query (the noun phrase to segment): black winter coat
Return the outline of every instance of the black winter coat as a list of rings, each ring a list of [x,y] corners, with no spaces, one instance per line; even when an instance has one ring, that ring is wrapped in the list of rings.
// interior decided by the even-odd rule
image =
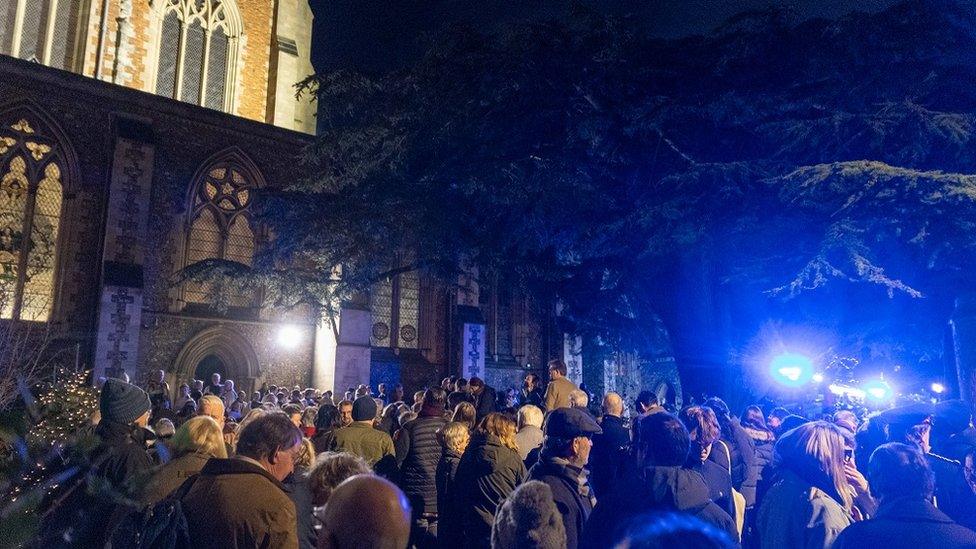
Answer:
[[[585,526],[580,546],[586,548],[602,548],[614,546],[642,514],[657,512],[677,511],[690,514],[728,534],[731,541],[738,538],[735,520],[709,499],[709,491],[702,477],[696,472],[672,466],[653,466],[640,471],[628,471],[618,490],[613,491],[609,497],[599,499]]]
[[[498,437],[494,436],[475,435],[460,460],[455,479],[464,535],[465,547],[489,547],[492,524],[497,507],[526,477],[525,466],[518,453],[502,444]]]
[[[551,488],[556,506],[562,516],[566,534],[566,549],[577,549],[582,530],[593,509],[592,493],[589,486],[585,481],[581,484],[582,471],[574,470],[567,465],[554,462],[550,459],[543,458],[532,467],[528,473],[528,480],[537,480],[545,483]]]
[[[423,514],[436,514],[438,510],[437,499],[436,470],[441,454],[441,447],[436,438],[436,432],[448,423],[439,412],[437,415],[427,415],[419,417],[405,424],[400,430],[395,445],[396,457],[400,472],[400,485],[411,504],[414,517],[418,518]]]
[[[943,549],[976,548],[976,533],[957,524],[927,501],[920,500],[902,499],[881,505],[875,517],[866,521],[854,523],[843,530],[836,539],[832,547],[838,549],[882,548],[887,549],[918,549],[924,547],[936,547]]]
[[[147,449],[147,442],[155,437],[149,430],[133,426],[105,421],[101,421],[94,431],[100,441],[91,460],[96,464],[95,474],[109,481],[112,487],[128,497],[134,497],[141,493],[142,487],[151,474],[155,465]]]
[[[461,514],[457,499],[457,488],[455,480],[457,469],[461,459],[461,455],[445,449],[437,465],[436,475],[437,495],[437,503],[439,512],[438,527],[438,542],[441,547],[448,548],[461,547],[463,540],[461,525]]]
[[[475,396],[476,419],[479,421],[491,413],[496,411],[497,397],[496,390],[486,385],[480,395]]]
[[[590,482],[598,498],[608,496],[617,483],[623,464],[631,459],[629,451],[630,443],[630,432],[622,418],[615,416],[605,415],[601,422],[602,433],[593,436],[593,445],[589,460]]]
[[[297,468],[288,476],[281,483],[289,497],[295,505],[297,521],[297,535],[300,549],[314,549],[317,545],[317,535],[315,528],[313,497],[308,484],[307,471]]]

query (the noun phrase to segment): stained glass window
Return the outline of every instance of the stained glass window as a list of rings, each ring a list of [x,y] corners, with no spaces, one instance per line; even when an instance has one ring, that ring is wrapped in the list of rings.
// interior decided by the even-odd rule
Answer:
[[[420,278],[417,270],[398,274],[376,285],[371,293],[371,304],[372,324],[371,342],[373,346],[417,349],[419,345],[420,307]]]
[[[185,265],[189,265],[210,258],[234,261],[248,266],[252,265],[255,245],[255,237],[250,216],[251,191],[254,186],[243,174],[245,170],[232,163],[221,162],[206,169],[202,178],[195,186],[192,199],[191,220],[187,238]],[[190,303],[207,303],[208,286],[189,282],[184,288],[184,299]],[[247,305],[246,298],[232,298],[232,305]]]
[[[46,321],[49,317],[53,306],[57,248],[62,206],[63,170],[60,146],[33,120],[18,116],[8,119],[1,117],[2,123],[0,127],[0,318]]]
[[[0,53],[48,64],[55,67],[70,70],[76,69],[77,62],[81,57],[78,52],[83,40],[84,29],[82,23],[82,16],[89,4],[89,0],[5,0],[0,3]]]
[[[236,49],[231,44],[240,34],[237,12],[232,0],[166,0],[163,6],[155,89],[158,94],[219,110],[227,110],[230,103],[228,77],[236,57]]]

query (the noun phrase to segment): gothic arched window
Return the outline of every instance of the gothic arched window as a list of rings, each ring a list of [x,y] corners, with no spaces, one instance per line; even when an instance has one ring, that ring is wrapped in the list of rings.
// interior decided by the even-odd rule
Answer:
[[[418,349],[419,345],[420,287],[420,279],[418,271],[409,271],[395,275],[376,285],[370,295],[372,319],[373,323],[371,337],[372,345],[379,347]]]
[[[190,265],[211,258],[233,261],[250,266],[253,260],[255,245],[255,236],[250,211],[253,189],[258,185],[253,176],[248,176],[252,171],[232,159],[224,159],[209,163],[199,176],[193,188],[185,251],[185,265]],[[189,303],[207,303],[208,289],[204,284],[188,283],[184,290],[184,300]],[[246,305],[243,299],[235,300],[234,305]]]
[[[0,52],[15,57],[35,61],[58,68],[69,70],[77,70],[78,52],[83,45],[85,21],[89,0],[5,0],[0,7]]]
[[[230,111],[237,54],[237,42],[242,30],[237,10],[232,0],[162,0],[158,50],[159,54],[155,78],[155,93],[218,110]]]
[[[0,115],[0,318],[39,321],[48,321],[53,305],[57,247],[62,207],[62,190],[66,177],[66,151],[37,118],[31,116],[29,112],[12,111],[7,115]]]

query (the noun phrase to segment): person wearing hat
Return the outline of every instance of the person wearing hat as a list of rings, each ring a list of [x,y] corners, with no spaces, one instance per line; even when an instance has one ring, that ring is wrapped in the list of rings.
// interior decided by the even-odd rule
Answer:
[[[396,469],[395,451],[392,439],[389,434],[374,428],[374,422],[377,412],[377,406],[374,399],[367,395],[357,398],[352,405],[352,423],[336,431],[332,444],[332,450],[347,452],[362,457],[378,473],[385,476],[390,476]]]
[[[152,405],[148,394],[139,387],[114,378],[108,378],[102,388],[99,398],[100,421],[95,430],[99,442],[91,461],[96,464],[96,474],[108,481],[111,486],[122,494],[131,497],[139,493],[142,481],[148,477],[154,465],[147,448],[147,443],[156,437],[147,428]]]
[[[556,506],[562,516],[565,528],[567,549],[576,549],[583,528],[595,504],[595,499],[587,479],[586,465],[590,456],[593,435],[602,434],[602,427],[582,408],[557,408],[550,413],[545,425],[543,446],[539,461],[529,470],[528,479],[543,482],[551,488]]]

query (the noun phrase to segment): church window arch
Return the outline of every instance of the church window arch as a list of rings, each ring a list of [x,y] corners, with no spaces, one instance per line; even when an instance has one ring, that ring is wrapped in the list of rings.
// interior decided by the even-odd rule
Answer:
[[[371,341],[373,346],[380,347],[419,349],[420,297],[420,276],[418,271],[413,270],[396,274],[376,284],[370,294],[370,306],[372,317]]]
[[[150,86],[157,94],[227,112],[232,112],[234,86],[242,27],[239,12],[233,0],[155,0],[156,36],[156,62]]]
[[[190,198],[190,205],[187,223],[184,265],[188,266],[207,259],[221,259],[251,266],[257,242],[251,208],[255,190],[261,183],[260,176],[234,153],[227,157],[208,162],[195,179]],[[184,302],[207,304],[209,289],[205,284],[188,282],[184,288]],[[234,305],[246,306],[243,296]]]
[[[72,154],[48,126],[29,109],[17,109],[0,114],[0,319],[14,319],[45,322],[50,318],[55,298],[55,280],[59,237],[61,229],[63,190],[68,180]]]
[[[80,58],[79,51],[83,48],[90,0],[6,0],[0,8],[0,53],[27,60],[34,61],[65,70],[77,71]]]

